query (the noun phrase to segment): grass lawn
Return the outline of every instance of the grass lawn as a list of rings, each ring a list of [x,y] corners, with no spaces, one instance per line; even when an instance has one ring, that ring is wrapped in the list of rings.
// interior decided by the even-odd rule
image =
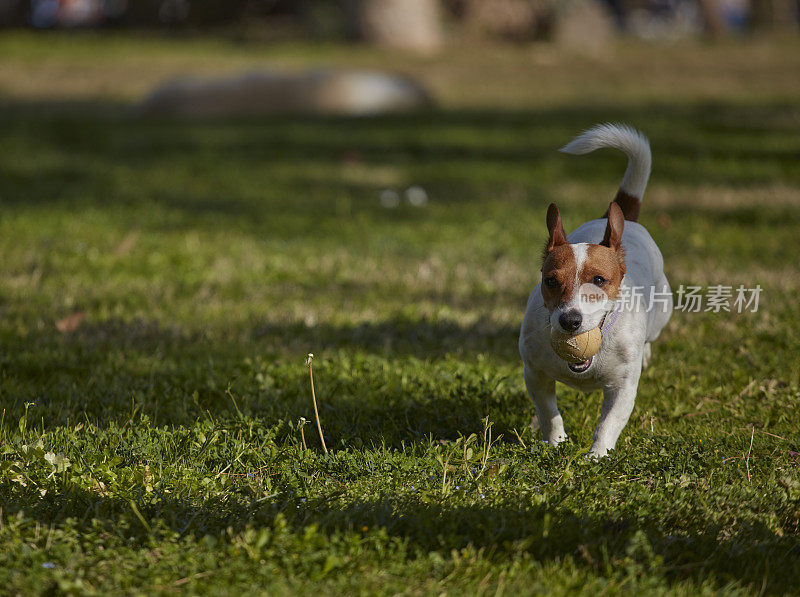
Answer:
[[[800,585],[800,308],[800,110],[800,43],[647,47],[623,44],[609,56],[563,56],[544,46],[453,52],[438,59],[414,59],[342,48],[123,37],[9,34],[0,39],[0,437],[0,593],[404,594],[795,593]],[[675,313],[640,384],[636,409],[613,454],[598,463],[584,460],[599,413],[600,393],[585,395],[560,387],[560,402],[571,441],[553,450],[527,428],[534,408],[525,393],[516,342],[527,296],[538,280],[546,205],[557,200],[568,229],[602,213],[622,177],[624,158],[610,151],[577,158],[554,151],[581,129],[604,120],[630,122],[651,136],[655,168],[640,218],[660,245],[672,285],[763,287],[757,313]],[[171,72],[246,68],[267,59],[291,68],[313,63],[387,65],[417,74],[437,90],[442,104],[430,113],[373,119],[303,118],[193,122],[130,119],[125,104]],[[428,205],[383,209],[378,192],[418,184],[428,190]],[[310,351],[328,454],[324,456],[315,430],[306,356]]]

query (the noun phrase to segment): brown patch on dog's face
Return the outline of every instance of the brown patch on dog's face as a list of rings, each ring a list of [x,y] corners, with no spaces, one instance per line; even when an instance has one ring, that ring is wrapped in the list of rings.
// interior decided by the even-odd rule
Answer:
[[[549,236],[543,255],[542,278],[541,289],[545,305],[552,312],[555,307],[569,298],[574,291],[577,268],[574,254],[566,238],[558,209],[554,202],[548,208],[546,220]]]
[[[586,284],[593,284],[601,288],[611,300],[616,300],[619,295],[619,289],[626,271],[624,259],[624,252],[622,248],[613,249],[600,245],[590,245],[587,248],[586,258],[578,275],[579,285]]]
[[[615,300],[619,294],[619,287],[626,272],[626,267],[624,257],[624,249],[621,243],[625,222],[623,211],[617,203],[611,202],[607,214],[608,219],[604,237],[599,245],[588,245],[587,255],[579,273],[579,284],[591,283],[603,289],[606,294],[611,300]]]
[[[541,290],[545,305],[551,313],[558,305],[568,301],[575,291],[575,283],[577,271],[577,266],[574,253],[569,244],[562,244],[549,252],[545,257],[542,268],[542,277]]]
[[[541,290],[545,306],[552,313],[558,306],[569,302],[573,298],[576,291],[583,284],[593,284],[603,289],[609,299],[616,300],[619,296],[619,289],[626,271],[624,252],[621,242],[625,219],[619,205],[612,203],[608,210],[608,221],[603,240],[597,245],[588,245],[579,270],[575,251],[566,239],[559,212],[554,203],[550,205],[547,215],[549,238],[544,251]]]

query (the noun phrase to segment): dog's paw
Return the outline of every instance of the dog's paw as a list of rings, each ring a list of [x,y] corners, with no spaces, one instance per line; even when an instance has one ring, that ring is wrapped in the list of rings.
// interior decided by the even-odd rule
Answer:
[[[585,459],[593,461],[597,461],[607,456],[609,451],[609,449],[603,446],[594,445],[586,456]]]
[[[550,445],[554,447],[558,447],[561,443],[565,442],[568,438],[566,434],[560,434],[556,436],[546,439],[542,439],[543,443]]]

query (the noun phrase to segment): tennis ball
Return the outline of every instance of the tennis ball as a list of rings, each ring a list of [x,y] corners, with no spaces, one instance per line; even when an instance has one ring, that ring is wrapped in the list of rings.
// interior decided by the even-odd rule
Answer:
[[[554,329],[551,335],[551,345],[556,354],[561,358],[572,363],[580,363],[584,362],[596,354],[600,346],[602,338],[600,328],[597,327],[581,334],[571,335]]]

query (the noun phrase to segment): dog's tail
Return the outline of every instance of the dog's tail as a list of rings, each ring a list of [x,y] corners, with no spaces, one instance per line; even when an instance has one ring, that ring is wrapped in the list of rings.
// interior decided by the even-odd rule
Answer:
[[[586,131],[560,149],[561,152],[578,155],[587,154],[599,148],[608,147],[622,150],[628,157],[627,168],[614,201],[619,205],[626,221],[638,221],[641,202],[651,172],[651,153],[648,140],[642,133],[627,125],[606,123],[598,125]]]

